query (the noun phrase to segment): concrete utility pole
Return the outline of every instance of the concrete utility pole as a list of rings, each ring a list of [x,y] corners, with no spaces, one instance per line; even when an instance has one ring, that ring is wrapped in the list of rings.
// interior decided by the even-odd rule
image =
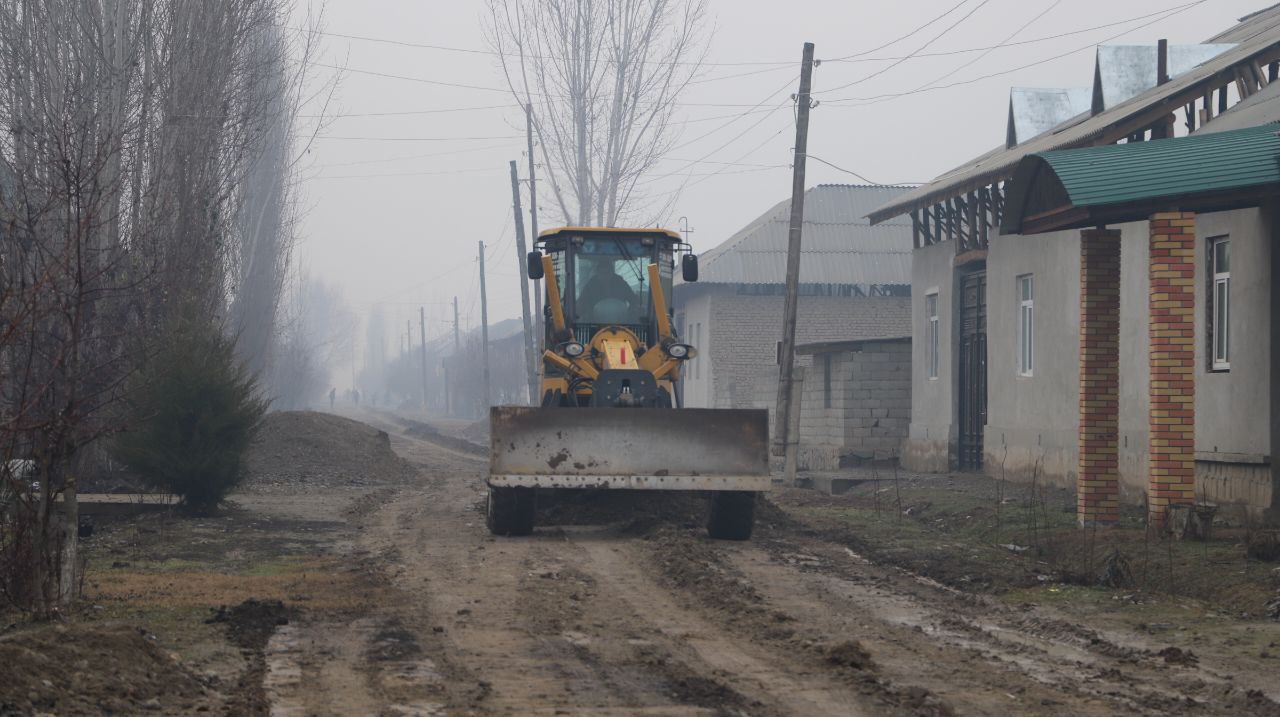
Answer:
[[[528,178],[530,190],[530,242],[535,248],[539,236],[538,213],[536,194],[536,178],[533,137],[533,118],[531,104],[525,104],[526,118],[526,131],[528,170]],[[540,280],[533,280],[533,297],[534,327],[536,339],[535,367],[540,364],[543,350],[544,331],[543,297]]]
[[[523,315],[523,337],[525,353],[525,366],[528,390],[528,400],[531,405],[537,393],[534,345],[534,332],[531,320],[529,289],[526,266],[527,256],[527,245],[525,240],[523,214],[521,207],[517,166],[517,162],[513,159],[510,163],[511,186],[513,197],[513,209],[515,225],[517,252],[517,277],[520,285]]]
[[[479,271],[481,311],[482,345],[483,377],[483,395],[482,414],[487,411],[491,403],[489,354],[487,322],[487,301],[485,275],[485,248],[484,241],[479,241]]]
[[[454,374],[460,355],[460,343],[459,322],[458,301],[456,295],[453,299],[453,330],[455,342],[455,352],[450,358],[455,368],[451,369],[449,360],[444,362],[445,372],[446,413],[451,416],[455,415],[456,409],[456,389],[452,382],[457,379]]]
[[[814,49],[813,43],[804,43],[799,91],[796,96],[797,112],[796,140],[794,154],[792,198],[790,209],[785,297],[778,397],[775,423],[776,440],[773,449],[774,455],[784,455],[787,483],[795,483],[797,435],[792,435],[792,413],[794,406],[794,375],[795,339],[798,305],[798,289],[800,269],[808,126]]]
[[[428,410],[428,379],[427,356],[425,325],[425,307],[420,305],[420,335],[421,357],[422,387],[422,407],[425,414]]]

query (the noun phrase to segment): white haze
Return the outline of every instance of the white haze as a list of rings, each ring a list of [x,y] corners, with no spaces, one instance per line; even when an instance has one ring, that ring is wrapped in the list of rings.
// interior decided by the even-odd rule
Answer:
[[[383,304],[393,336],[411,319],[416,340],[418,305],[427,306],[429,338],[451,332],[451,298],[458,296],[463,330],[478,325],[480,314],[475,254],[480,239],[490,246],[489,278],[490,323],[520,314],[507,162],[515,158],[525,176],[523,115],[513,105],[493,56],[340,38],[339,34],[485,51],[483,1],[329,0],[324,7],[326,35],[320,62],[347,67],[328,113],[335,115],[419,111],[511,105],[503,108],[382,117],[337,117],[323,129],[306,157],[308,179],[301,188],[305,213],[300,226],[299,258],[313,275],[342,286],[354,312],[363,317],[375,302]],[[794,92],[802,42],[813,41],[818,59],[865,53],[956,5],[957,0],[919,0],[891,3],[839,0],[710,0],[713,34],[703,79],[684,95],[684,117],[691,121],[665,167],[680,174],[653,181],[654,192],[670,192],[689,182],[666,225],[688,217],[696,250],[712,247],[790,193],[791,109],[734,117],[750,108],[710,105],[775,105]],[[810,154],[880,183],[922,182],[1003,142],[1009,86],[1086,86],[1092,81],[1093,45],[1133,28],[1113,43],[1199,42],[1266,4],[1257,0],[1211,0],[1143,28],[1144,20],[1034,43],[996,49],[965,68],[979,53],[907,60],[847,90],[821,94],[893,63],[822,63],[815,72],[816,98],[869,97],[915,89],[958,69],[940,84],[960,82],[1087,48],[1054,60],[973,83],[848,108],[823,103],[812,112]],[[1177,4],[1158,0],[986,0],[971,0],[941,22],[870,57],[907,55],[973,8],[974,14],[927,47],[932,52],[997,45],[1041,13],[1013,41],[1040,38],[1167,10]],[[811,160],[806,184],[861,182],[858,178]],[[540,193],[542,229],[561,222],[549,191]],[[468,89],[373,76],[366,71],[500,90]],[[475,141],[404,141],[394,138],[450,138],[502,137]],[[782,67],[720,63],[789,62]],[[730,166],[711,162],[737,162],[776,167]]]

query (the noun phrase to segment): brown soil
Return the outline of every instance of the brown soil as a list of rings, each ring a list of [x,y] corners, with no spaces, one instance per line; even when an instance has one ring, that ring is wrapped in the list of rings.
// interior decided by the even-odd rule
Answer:
[[[205,520],[149,515],[101,525],[90,543],[85,609],[73,616],[71,629],[147,629],[159,654],[209,692],[192,704],[239,714],[663,715],[1280,714],[1275,683],[1280,625],[1163,592],[1079,585],[1048,562],[1050,546],[1013,550],[1052,533],[1055,496],[1000,506],[1001,529],[987,529],[995,516],[978,510],[1001,491],[963,477],[895,487],[878,486],[836,499],[805,491],[779,491],[758,506],[757,534],[750,542],[710,541],[704,533],[706,502],[694,496],[568,493],[540,503],[539,528],[530,537],[498,540],[484,530],[484,459],[428,431],[409,436],[397,416],[364,413],[374,428],[312,413],[283,419],[295,428],[265,440],[258,466],[270,478],[235,496],[227,512]],[[165,712],[186,712],[181,689],[158,696]],[[329,429],[330,454],[295,448]],[[24,633],[54,640],[49,626],[27,626]],[[84,713],[97,691],[61,712]],[[1035,530],[1019,523],[1037,509]]]
[[[0,714],[139,714],[147,711],[168,714],[192,713],[220,707],[221,696],[205,687],[199,678],[156,644],[156,637],[139,628],[126,626],[60,625],[47,629],[23,631],[0,639]]]

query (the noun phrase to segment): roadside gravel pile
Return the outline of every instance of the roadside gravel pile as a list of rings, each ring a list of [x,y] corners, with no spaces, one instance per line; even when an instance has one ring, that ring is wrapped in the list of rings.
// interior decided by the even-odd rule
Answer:
[[[269,491],[275,488],[363,486],[405,482],[414,475],[414,469],[391,450],[388,433],[356,421],[335,415],[309,411],[274,412],[266,416],[246,459],[248,478],[244,486],[250,490]]]
[[[137,628],[125,626],[104,627],[79,625],[21,633],[0,639],[0,714],[136,714],[141,713],[188,714],[220,704],[221,696],[202,685],[199,679],[154,643],[154,638]]]

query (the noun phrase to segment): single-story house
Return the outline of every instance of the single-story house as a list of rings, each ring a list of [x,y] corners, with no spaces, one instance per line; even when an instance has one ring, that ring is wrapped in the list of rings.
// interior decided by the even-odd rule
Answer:
[[[1280,91],[1280,9],[1279,5],[1250,16],[1199,46],[1099,47],[1088,108],[1078,92],[1011,98],[1005,144],[892,200],[870,214],[873,222],[910,217],[913,225],[912,412],[902,458],[907,467],[924,471],[972,470],[1017,480],[1038,479],[1076,488],[1082,524],[1114,522],[1120,501],[1146,503],[1151,519],[1163,519],[1169,505],[1203,502],[1232,504],[1256,513],[1280,506],[1272,448],[1280,433],[1277,331],[1272,309],[1278,253],[1273,251],[1280,186],[1280,141],[1276,137]]]

